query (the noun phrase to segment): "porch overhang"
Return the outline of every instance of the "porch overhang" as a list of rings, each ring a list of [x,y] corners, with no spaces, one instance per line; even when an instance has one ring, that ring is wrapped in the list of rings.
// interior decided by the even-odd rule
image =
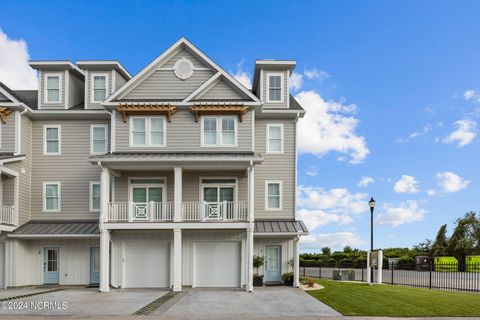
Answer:
[[[302,220],[256,220],[254,224],[254,237],[276,237],[299,236],[308,235],[309,231]]]
[[[67,221],[63,222],[47,221],[30,221],[8,234],[8,238],[34,239],[47,238],[71,239],[94,238],[99,238],[100,234],[98,225],[98,221]]]
[[[256,164],[261,163],[263,159],[260,154],[252,152],[116,152],[103,155],[90,156],[89,161],[93,164],[97,164],[101,162],[102,166],[115,170],[133,170],[170,169],[177,166],[180,166],[185,169],[210,169],[214,168],[231,169],[246,169],[251,163]]]

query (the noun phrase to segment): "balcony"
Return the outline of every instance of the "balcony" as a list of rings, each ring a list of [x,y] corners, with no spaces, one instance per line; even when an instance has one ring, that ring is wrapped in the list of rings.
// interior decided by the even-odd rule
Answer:
[[[181,202],[181,222],[243,222],[248,221],[248,204],[246,201],[234,202]],[[145,203],[123,202],[109,202],[107,205],[107,222],[174,222],[174,202],[151,202]]]
[[[0,205],[0,224],[9,225],[14,226],[16,222],[16,211],[14,207],[15,206]]]

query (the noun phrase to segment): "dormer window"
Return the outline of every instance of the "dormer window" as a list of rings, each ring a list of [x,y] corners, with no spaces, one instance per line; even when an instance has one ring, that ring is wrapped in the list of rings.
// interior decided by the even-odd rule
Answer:
[[[106,98],[108,94],[108,79],[107,74],[92,74],[92,102],[100,103],[106,100]]]
[[[267,95],[267,102],[277,102],[282,103],[284,94],[283,93],[283,82],[284,74],[282,73],[268,73],[267,76],[267,86],[268,90]]]
[[[60,98],[61,94],[61,74],[47,74],[46,77],[46,91],[45,96],[46,94],[45,102],[48,103],[59,103],[61,102]]]

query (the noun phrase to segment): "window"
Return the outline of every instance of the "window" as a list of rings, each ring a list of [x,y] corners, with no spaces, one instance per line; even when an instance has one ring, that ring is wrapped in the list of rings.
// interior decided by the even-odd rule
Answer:
[[[46,77],[45,102],[50,103],[57,103],[61,102],[61,78],[62,80],[61,74],[47,74]]]
[[[61,127],[58,125],[47,125],[45,126],[44,127],[44,155],[57,155],[61,154]]]
[[[108,94],[108,76],[105,74],[92,73],[91,82],[92,80],[92,102],[104,102]]]
[[[265,184],[265,209],[268,210],[281,210],[282,208],[282,182],[280,181],[266,181]]]
[[[162,147],[166,145],[166,122],[165,117],[131,117],[130,133],[130,145],[135,147],[138,146],[153,146]]]
[[[268,89],[267,96],[267,102],[283,102],[283,77],[284,77],[283,73],[271,73],[267,74],[267,85]]]
[[[227,117],[202,117],[202,146],[235,146],[237,138],[236,136],[237,126],[236,117]]]
[[[91,125],[91,140],[90,149],[91,154],[102,154],[107,153],[107,125]]]
[[[269,153],[283,153],[283,124],[267,124],[267,130],[266,134],[267,138],[267,143],[266,152]]]
[[[60,182],[44,182],[43,188],[44,188],[43,192],[44,196],[44,207],[43,205],[44,212],[56,212],[60,211]]]
[[[98,182],[90,182],[90,211],[99,211],[100,209],[100,183]]]

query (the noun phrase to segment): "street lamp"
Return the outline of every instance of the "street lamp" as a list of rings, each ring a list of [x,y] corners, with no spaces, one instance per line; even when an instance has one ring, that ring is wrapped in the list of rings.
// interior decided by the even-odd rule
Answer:
[[[372,196],[368,204],[370,208],[371,216],[371,249],[370,251],[372,254],[373,250],[373,215],[376,203]],[[370,268],[370,281],[373,282],[373,278],[374,272],[373,268]],[[370,264],[372,264],[371,257],[370,255]]]

